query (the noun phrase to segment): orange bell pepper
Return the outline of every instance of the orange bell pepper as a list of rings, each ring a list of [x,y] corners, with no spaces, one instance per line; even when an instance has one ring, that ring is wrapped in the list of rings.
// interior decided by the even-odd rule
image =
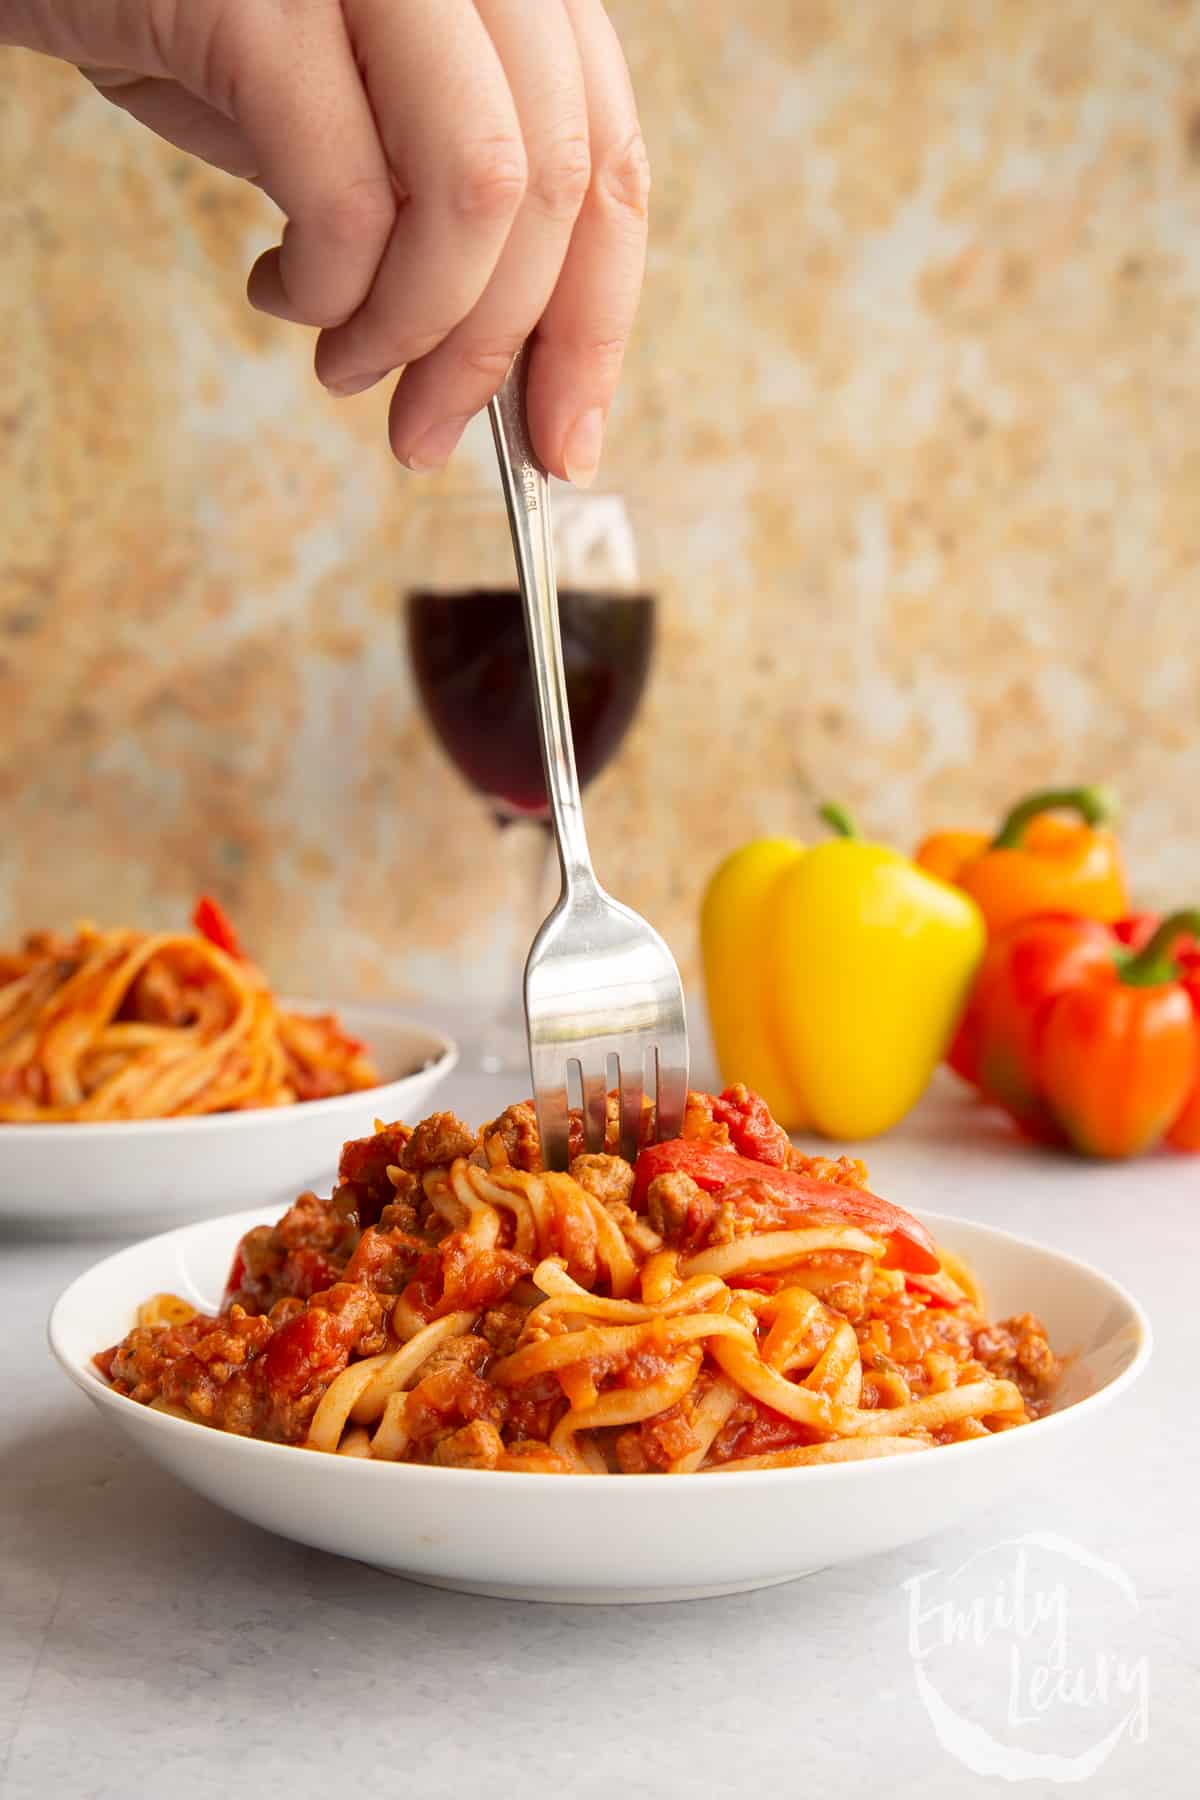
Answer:
[[[1052,789],[1032,795],[1013,808],[995,837],[959,831],[939,832],[925,839],[915,857],[919,865],[962,888],[977,901],[992,932],[1032,915],[1057,912],[1115,922],[1129,910],[1119,844],[1108,823],[1115,811],[1113,800],[1102,788]],[[1080,815],[1074,822],[1055,815],[1065,810]]]
[[[1136,1155],[1165,1137],[1179,1149],[1200,1149],[1200,952],[1188,948],[1186,935],[1200,929],[1200,912],[1175,914],[1146,937],[1143,920],[1127,933],[1143,945],[1131,953],[1116,932],[1093,920],[1052,917],[1024,921],[1001,934],[990,947],[973,1001],[979,1078],[984,1095],[1003,1104],[1031,1136],[1068,1145],[1090,1156],[1121,1158]]]

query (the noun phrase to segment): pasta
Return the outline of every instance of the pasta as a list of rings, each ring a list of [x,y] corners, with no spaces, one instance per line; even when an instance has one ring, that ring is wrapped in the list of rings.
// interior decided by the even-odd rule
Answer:
[[[193,933],[147,933],[82,925],[70,940],[47,933],[32,934],[18,953],[0,956],[0,1122],[63,1122],[163,1118],[278,1106],[375,1086],[380,1079],[362,1045],[344,1033],[335,1018],[286,1013],[278,1007],[261,973],[245,956],[217,903],[205,899],[196,908]]]
[[[531,1107],[518,1104],[476,1135],[448,1113],[345,1145],[333,1198],[303,1195],[277,1225],[255,1228],[240,1243],[219,1315],[201,1316],[170,1296],[156,1296],[123,1342],[96,1356],[97,1367],[121,1394],[230,1431],[360,1458],[498,1470],[561,1473],[725,1473],[909,1454],[1022,1426],[1048,1408],[1061,1369],[1038,1322],[1027,1315],[989,1326],[971,1276],[934,1246],[919,1222],[868,1193],[861,1164],[801,1157],[744,1087],[718,1097],[691,1095],[682,1140],[643,1149],[634,1166],[612,1155],[576,1153],[568,1175],[542,1169]]]

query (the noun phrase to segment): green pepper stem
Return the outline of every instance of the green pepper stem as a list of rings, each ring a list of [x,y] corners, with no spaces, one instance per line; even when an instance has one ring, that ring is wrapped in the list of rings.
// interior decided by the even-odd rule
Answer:
[[[1086,824],[1093,827],[1109,822],[1115,818],[1118,809],[1115,795],[1103,786],[1080,787],[1044,790],[1030,795],[1015,806],[1006,817],[992,844],[992,849],[1011,849],[1019,847],[1026,829],[1037,815],[1052,810],[1077,811]]]
[[[1173,948],[1179,936],[1188,935],[1200,938],[1200,908],[1182,910],[1165,918],[1142,949],[1122,962],[1120,966],[1120,978],[1123,983],[1138,986],[1155,986],[1169,983],[1177,973]]]
[[[818,817],[839,837],[846,839],[859,839],[861,835],[856,821],[847,808],[836,802],[824,802],[818,810]]]

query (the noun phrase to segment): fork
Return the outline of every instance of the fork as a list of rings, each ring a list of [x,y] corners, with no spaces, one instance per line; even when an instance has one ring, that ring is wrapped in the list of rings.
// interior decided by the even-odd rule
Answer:
[[[654,1141],[676,1138],[682,1129],[689,1074],[685,1005],[678,967],[663,939],[643,918],[607,894],[595,877],[586,836],[568,705],[559,621],[548,479],[531,446],[525,411],[526,349],[521,350],[489,410],[513,542],[534,681],[542,756],[562,880],[559,900],[537,933],[525,968],[524,991],[531,1074],[544,1165],[551,1170],[567,1167],[571,1075],[575,1071],[581,1098],[585,1145],[592,1153],[606,1150],[609,1089],[615,1084],[619,1098],[620,1155],[633,1162],[639,1145],[645,1099],[650,1095]]]

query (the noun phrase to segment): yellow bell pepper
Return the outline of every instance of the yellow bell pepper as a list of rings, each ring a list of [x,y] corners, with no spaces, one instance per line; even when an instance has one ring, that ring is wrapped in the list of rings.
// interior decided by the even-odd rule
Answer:
[[[891,849],[861,841],[843,810],[826,806],[821,815],[840,835],[811,849],[791,839],[766,839],[749,844],[726,859],[710,881],[702,906],[701,937],[710,1022],[722,1076],[728,1082],[742,1081],[762,1094],[774,1116],[790,1130],[812,1130],[834,1139],[864,1139],[886,1131],[907,1113],[923,1091],[949,1043],[986,944],[983,914],[971,898]]]

